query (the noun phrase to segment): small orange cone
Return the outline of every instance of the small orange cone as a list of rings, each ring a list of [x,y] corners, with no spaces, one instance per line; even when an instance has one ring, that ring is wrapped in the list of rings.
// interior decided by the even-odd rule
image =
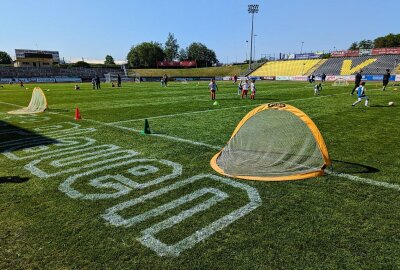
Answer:
[[[75,120],[80,120],[81,118],[80,112],[78,107],[77,106],[75,113]]]

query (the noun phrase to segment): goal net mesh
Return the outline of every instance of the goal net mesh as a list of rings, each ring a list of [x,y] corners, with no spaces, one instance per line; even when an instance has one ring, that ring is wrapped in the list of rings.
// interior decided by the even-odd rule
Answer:
[[[349,85],[348,81],[342,78],[339,78],[335,80],[333,84],[333,86],[347,86]]]
[[[7,113],[12,114],[25,114],[40,113],[45,111],[48,107],[47,101],[45,96],[41,88],[37,87],[36,86],[33,90],[31,100],[28,106],[17,110],[14,110]]]
[[[225,174],[239,178],[254,177],[267,178],[255,180],[272,180],[277,177],[283,177],[297,175],[302,175],[318,171],[325,167],[326,162],[316,139],[309,127],[305,122],[292,112],[284,110],[264,110],[255,114],[244,122],[234,134],[215,160],[216,164]]]

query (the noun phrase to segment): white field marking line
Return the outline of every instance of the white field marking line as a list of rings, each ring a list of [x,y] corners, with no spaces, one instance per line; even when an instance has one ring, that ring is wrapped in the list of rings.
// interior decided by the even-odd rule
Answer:
[[[159,134],[149,134],[149,135],[157,137],[165,138],[171,140],[187,143],[198,146],[204,146],[212,149],[219,150],[221,149],[221,147],[216,146],[205,143],[181,138],[167,135]],[[88,122],[90,122],[103,126],[112,127],[118,129],[126,130],[131,131],[138,133],[142,132],[141,131],[131,128],[115,125],[95,120],[84,118],[81,119]],[[60,115],[65,117],[72,118],[72,116],[54,112],[47,112],[50,114]]]
[[[400,185],[396,184],[391,184],[386,182],[382,182],[366,178],[363,178],[343,173],[334,173],[327,171],[325,173],[329,174],[356,182],[360,182],[366,184],[371,185],[393,189],[400,191]],[[148,135],[164,138],[175,141],[187,143],[198,146],[202,146],[221,151],[222,147],[204,143],[186,139],[181,138],[167,135],[159,134],[150,134]],[[122,126],[118,126],[111,123],[106,123],[94,120],[88,119],[82,119],[84,120],[102,125],[135,132],[139,133],[141,131],[131,128],[124,127]],[[340,94],[330,95],[328,96],[314,97],[302,99],[283,101],[282,102],[296,101],[300,100],[304,100],[314,98],[330,97],[333,96],[347,94],[349,93],[342,93]],[[60,115],[70,117],[66,115],[59,113],[52,112],[52,114]],[[256,105],[249,105],[245,107],[254,106],[258,106]],[[224,108],[225,109],[230,109],[234,107]],[[18,104],[14,106],[19,106]],[[239,106],[235,108],[240,108]]]
[[[222,149],[221,148],[221,147],[201,142],[180,138],[178,137],[161,134],[149,134],[147,135],[164,138],[175,141],[187,143],[198,146],[202,146],[213,149],[218,150]],[[138,133],[139,133],[142,131],[131,128],[120,126],[115,125],[111,125],[104,123],[103,122],[104,125],[120,129],[131,131]]]
[[[181,113],[165,115],[150,117],[136,119],[120,121],[107,123],[107,124],[112,125],[117,125],[123,123],[139,121],[142,121],[146,119],[151,119],[164,118],[177,116],[194,114],[205,113],[216,111],[220,111],[233,109],[251,107],[260,106],[266,103],[259,103],[257,104],[239,106],[235,106],[226,108],[214,109],[210,109],[206,110],[196,111]],[[312,99],[316,99],[335,96],[340,95],[347,94],[349,93],[342,93],[338,94],[335,94],[323,96],[305,98],[301,99],[295,99],[276,102],[273,103],[282,103],[295,101],[299,101]]]
[[[396,184],[391,184],[386,182],[382,182],[366,178],[364,178],[343,173],[330,172],[327,170],[324,172],[338,177],[345,178],[352,181],[359,182],[366,184],[371,185],[393,189],[400,191],[400,185]],[[195,141],[181,138],[167,135],[159,134],[149,134],[150,136],[154,136],[176,141],[181,142],[187,143],[198,146],[202,146],[220,151],[222,147]],[[113,125],[94,120],[88,119],[84,119],[87,121],[93,122],[98,124],[112,127],[116,128],[135,132],[140,133],[141,131],[131,128],[121,126]]]
[[[366,178],[362,178],[357,176],[349,175],[351,174],[339,173],[333,173],[326,170],[325,173],[330,174],[338,177],[345,178],[352,181],[359,182],[366,184],[371,185],[393,189],[400,191],[400,185],[396,184],[391,184],[386,182],[382,182]],[[183,142],[199,146],[202,146],[217,150],[221,150],[222,148],[221,146],[217,146],[200,142],[190,140],[172,136],[160,134],[149,134],[149,135],[168,139],[180,142]],[[93,120],[93,121],[104,124],[105,125],[117,128],[135,132],[139,133],[141,131],[131,128],[124,127],[122,126],[112,125]]]
[[[395,190],[400,191],[400,185],[396,184],[393,184],[385,182],[376,181],[371,179],[365,178],[360,177],[342,173],[336,172],[330,172],[327,170],[326,169],[325,173],[336,176],[348,179],[349,180],[375,186],[382,187]]]
[[[23,108],[23,106],[18,105],[10,103],[4,102],[2,102],[0,101],[1,104],[4,104],[13,106]]]

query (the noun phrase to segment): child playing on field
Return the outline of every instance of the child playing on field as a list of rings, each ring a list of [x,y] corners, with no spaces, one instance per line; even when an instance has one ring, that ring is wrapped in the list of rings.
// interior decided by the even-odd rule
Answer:
[[[322,89],[322,86],[320,82],[318,85],[317,83],[314,87],[314,95],[319,95]]]
[[[255,80],[253,79],[250,85],[251,94],[250,99],[253,100],[255,99],[256,88],[255,84]]]
[[[238,95],[241,95],[242,93],[242,87],[243,81],[241,80],[238,84]]]
[[[211,96],[211,100],[215,100],[216,94],[216,90],[217,92],[218,87],[215,81],[215,79],[211,79],[211,81],[208,86],[209,86]]]
[[[248,80],[246,80],[242,85],[242,93],[241,98],[243,99],[245,95],[246,99],[247,99],[248,88],[249,88]]]
[[[366,93],[365,82],[362,82],[357,89],[357,94],[358,98],[357,101],[352,104],[352,106],[354,106],[361,102],[363,98],[364,100],[365,98],[365,106],[368,106],[369,100],[367,95],[366,97]]]
[[[96,85],[96,80],[93,76],[92,81],[92,89],[95,89]]]

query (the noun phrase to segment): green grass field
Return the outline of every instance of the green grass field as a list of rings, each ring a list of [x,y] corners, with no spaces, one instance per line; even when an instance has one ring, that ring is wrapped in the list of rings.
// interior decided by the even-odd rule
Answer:
[[[216,107],[210,99],[206,82],[185,84],[172,82],[168,88],[161,88],[158,83],[126,84],[119,90],[104,83],[101,90],[91,90],[90,84],[82,84],[82,90],[75,91],[72,84],[40,84],[47,97],[50,110],[40,115],[8,115],[8,111],[27,105],[34,85],[26,85],[30,90],[7,85],[0,89],[0,269],[400,269],[400,145],[398,141],[400,117],[400,94],[392,88],[382,93],[375,83],[367,84],[371,107],[366,108],[361,104],[352,108],[355,96],[348,95],[352,87],[333,87],[326,83],[320,97],[313,96],[313,88],[302,82],[259,82],[256,101],[240,100],[232,83],[219,83]],[[217,174],[209,165],[210,158],[224,145],[243,116],[258,105],[270,102],[285,102],[302,110],[314,120],[323,135],[335,168],[336,173],[301,181],[263,182],[228,179]],[[154,135],[140,135],[147,118]],[[75,107],[80,109],[82,120],[74,121]],[[397,102],[395,107],[387,107],[389,101]]]

